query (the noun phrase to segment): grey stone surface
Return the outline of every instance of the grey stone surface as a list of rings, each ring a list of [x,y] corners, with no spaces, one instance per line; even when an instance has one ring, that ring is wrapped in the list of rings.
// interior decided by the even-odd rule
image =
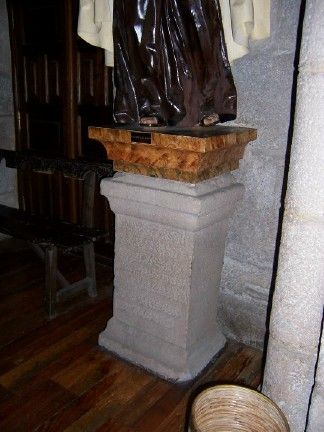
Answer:
[[[220,330],[217,315],[219,283],[223,263],[224,249],[229,219],[238,201],[242,198],[243,187],[234,183],[230,174],[195,185],[128,174],[118,174],[113,178],[102,181],[101,193],[108,198],[111,207],[116,216],[114,316],[108,322],[106,330],[100,335],[99,343],[107,349],[168,379],[182,381],[191,379],[198,374],[224,345],[225,339]]]
[[[228,293],[226,297],[226,302],[224,306],[223,299],[220,300],[220,321],[225,335],[231,339],[238,339],[244,343],[253,346],[258,346],[257,341],[262,340],[266,331],[266,308],[263,301],[256,300],[256,299],[248,294],[240,296]],[[252,310],[251,303],[253,301],[263,306]],[[226,334],[223,327],[225,321],[227,324]],[[246,289],[251,287],[245,285],[244,288]]]
[[[10,52],[9,35],[8,20],[6,4],[6,0],[0,0],[0,41],[1,39],[0,48],[0,68],[1,72],[11,74]],[[9,63],[8,61],[9,58]]]
[[[7,115],[5,116],[0,116],[0,148],[9,149],[7,150],[15,149],[15,135],[14,124],[13,115]]]
[[[290,347],[286,341],[281,344],[274,340],[270,337],[268,350],[269,354],[267,361],[274,365],[278,365],[278,368],[268,368],[266,382],[263,387],[262,392],[276,402],[287,418],[292,432],[304,432],[305,430],[310,392],[309,384],[309,376],[314,376],[314,370],[316,359],[316,353],[297,352],[294,346]],[[280,374],[277,373],[280,366]],[[307,387],[308,389],[307,393],[304,392]],[[322,431],[319,428],[317,432]]]
[[[14,192],[15,188],[15,184],[16,170],[10,168],[6,168],[4,159],[0,163],[0,176],[1,180],[0,185],[0,196],[4,194],[10,193]]]
[[[9,38],[8,20],[5,0],[0,0],[0,148],[11,149],[15,148],[14,118],[13,111],[13,98],[12,89],[11,66],[11,58]],[[0,203],[12,206],[17,206],[17,186],[16,171],[5,168],[4,161],[0,166]]]
[[[221,291],[224,330],[226,335],[255,344],[262,344],[264,340],[266,311],[273,268],[273,262],[278,225],[284,167],[289,127],[297,29],[300,5],[300,0],[271,0],[271,35],[270,39],[254,42],[248,55],[234,62],[232,69],[238,92],[238,117],[236,123],[245,126],[251,126],[258,129],[258,140],[250,144],[240,165],[240,169],[234,173],[236,180],[244,185],[246,190],[243,202],[239,207],[230,226],[225,255],[224,269],[222,274]],[[256,317],[247,320],[252,314]]]
[[[255,152],[251,146],[247,151],[243,162],[241,166],[242,171],[239,176],[237,172],[234,177],[244,184],[246,190],[242,204],[239,207],[234,219],[239,225],[234,227],[232,223],[226,250],[226,259],[232,259],[239,261],[248,266],[253,265],[260,269],[261,274],[266,267],[271,275],[272,270],[273,258],[279,214],[278,210],[279,198],[281,193],[283,173],[283,162],[277,157],[268,156],[256,151]]]
[[[307,432],[316,432],[324,430],[324,332],[321,339],[321,349],[319,353],[318,364],[313,392],[311,402]]]
[[[13,101],[12,90],[11,86],[12,82],[11,73],[5,72],[0,71],[0,116],[11,114],[12,116],[13,108]]]
[[[299,351],[310,352],[317,352],[319,341],[320,327],[323,313],[324,297],[324,224],[320,222],[310,221],[306,212],[303,219],[292,219],[286,211],[280,247],[280,253],[278,273],[276,281],[276,290],[273,299],[270,330],[273,338],[283,341],[287,341]],[[322,199],[324,209],[324,195]]]
[[[322,45],[324,38],[324,4],[322,0],[307,0],[306,5],[301,52],[295,120],[283,225],[280,247],[278,268],[270,321],[270,336],[264,376],[263,391],[281,407],[288,418],[292,432],[305,432],[307,414],[309,410],[309,430],[324,431],[323,412],[323,390],[324,374],[321,348],[317,365],[323,319],[324,291],[324,150],[323,142],[324,130],[324,49]]]
[[[323,86],[324,66],[324,60],[321,60],[321,71],[317,73],[316,68],[312,69],[312,64],[301,68],[300,77],[298,84],[299,100],[296,107],[299,111],[294,131],[295,136],[298,142],[294,141],[289,174],[289,183],[287,192],[289,199],[286,203],[287,210],[292,216],[299,217],[306,214],[308,218],[315,221],[319,220],[324,222],[324,206],[318,204],[323,202],[324,166],[324,153],[322,149],[323,135],[323,128],[318,121],[324,119],[324,98],[318,97],[318,93]],[[300,143],[309,143],[310,137],[316,145],[300,145]],[[306,118],[310,115],[308,114],[309,106],[313,106],[311,118]],[[301,176],[300,167],[302,163],[303,171]],[[312,79],[308,79],[311,75]]]
[[[8,19],[7,15],[6,0],[0,0],[0,116],[4,115],[13,114],[13,102],[12,89],[11,66],[11,54],[9,36]]]

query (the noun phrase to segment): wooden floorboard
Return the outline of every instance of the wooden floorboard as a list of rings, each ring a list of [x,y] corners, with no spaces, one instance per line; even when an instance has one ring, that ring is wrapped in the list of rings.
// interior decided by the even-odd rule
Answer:
[[[85,294],[69,300],[59,308],[59,316],[50,322],[46,317],[43,303],[44,291],[44,265],[26,246],[13,241],[0,243],[0,431],[74,432],[184,432],[185,423],[193,397],[206,386],[218,383],[238,383],[256,388],[260,381],[262,353],[255,349],[230,341],[225,349],[194,382],[187,384],[176,384],[165,381],[106,352],[97,345],[98,335],[104,328],[112,312],[112,270],[108,265],[97,264],[97,273],[99,297],[91,300]],[[78,256],[61,257],[61,266],[71,281],[82,275],[82,261]]]

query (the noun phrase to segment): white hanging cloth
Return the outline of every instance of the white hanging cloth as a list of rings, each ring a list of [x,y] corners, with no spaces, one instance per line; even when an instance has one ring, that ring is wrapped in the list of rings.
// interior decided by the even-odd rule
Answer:
[[[246,55],[249,51],[249,40],[258,40],[270,37],[270,14],[271,0],[219,0],[220,2],[225,38],[230,64],[236,59]]]
[[[219,0],[221,8],[225,39],[227,47],[229,61],[232,62],[236,59],[246,55],[249,51],[249,41],[263,39],[270,36],[270,4],[271,0]],[[80,5],[78,27],[78,35],[87,42],[91,44],[105,49],[105,64],[108,66],[114,66],[113,49],[113,4],[114,0],[80,0]]]
[[[78,26],[78,35],[87,42],[92,45],[105,49],[105,64],[108,66],[114,66],[113,47],[113,31],[112,27],[113,21],[113,0],[80,0]]]

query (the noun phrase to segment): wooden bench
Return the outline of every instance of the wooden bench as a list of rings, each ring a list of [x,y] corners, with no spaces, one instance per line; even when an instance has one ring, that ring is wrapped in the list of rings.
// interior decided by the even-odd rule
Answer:
[[[108,233],[93,228],[94,220],[94,201],[96,180],[105,177],[113,176],[112,166],[109,162],[101,163],[89,162],[81,160],[71,160],[59,158],[50,158],[19,152],[0,149],[0,160],[5,159],[7,167],[49,174],[59,171],[65,176],[82,181],[82,208],[80,225],[35,214],[2,205],[0,205],[0,232],[7,235],[27,241],[33,249],[45,262],[45,301],[49,318],[55,317],[57,302],[86,288],[90,297],[94,297],[97,295],[96,285],[94,243],[98,239],[106,237]],[[66,279],[57,267],[57,258],[58,248],[67,252],[82,246],[86,273],[85,278],[71,284]],[[62,288],[57,290],[57,281]]]

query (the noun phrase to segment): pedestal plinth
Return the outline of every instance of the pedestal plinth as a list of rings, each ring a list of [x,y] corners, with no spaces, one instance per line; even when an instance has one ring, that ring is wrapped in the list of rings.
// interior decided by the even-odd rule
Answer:
[[[206,128],[198,127],[187,130],[164,127],[133,130],[113,128],[89,127],[89,137],[100,141],[104,146],[107,152],[108,158],[114,161],[114,170],[121,172],[125,172],[194,183],[214,177],[238,168],[240,160],[243,156],[246,145],[256,139],[257,134],[255,129],[232,127],[215,126]]]
[[[100,345],[122,357],[150,370],[168,379],[183,381],[194,378],[224,345],[225,339],[219,328],[217,316],[218,291],[229,219],[243,192],[243,186],[234,183],[230,173],[196,184],[189,184],[139,175],[118,173],[114,178],[102,180],[101,193],[107,197],[116,217],[115,270],[115,283],[113,317],[108,322],[107,327],[101,334],[99,340]]]

